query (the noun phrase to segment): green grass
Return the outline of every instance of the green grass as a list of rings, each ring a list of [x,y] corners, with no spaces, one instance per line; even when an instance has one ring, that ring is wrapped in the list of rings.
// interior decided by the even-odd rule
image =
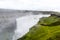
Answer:
[[[60,40],[60,18],[53,16],[49,16],[51,17],[41,18],[41,19],[36,25],[32,27],[28,33],[21,38],[17,40]],[[43,25],[42,26],[42,24],[43,24]]]

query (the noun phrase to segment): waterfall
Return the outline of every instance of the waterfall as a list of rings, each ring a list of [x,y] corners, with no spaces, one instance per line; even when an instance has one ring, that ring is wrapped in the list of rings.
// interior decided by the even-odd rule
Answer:
[[[25,11],[21,10],[23,11],[19,10],[12,10],[0,9],[0,40],[16,40],[21,37],[25,35],[29,30],[29,28],[30,28],[36,24],[38,24],[36,23],[40,20],[38,19],[42,17],[46,17],[50,16],[51,15],[49,14],[54,12],[49,12],[45,11],[47,12],[43,11],[45,12],[41,11]]]
[[[29,28],[30,28],[36,24],[37,24],[37,23],[41,17],[47,17],[51,15],[49,14],[44,15],[46,14],[39,14],[37,15],[29,15],[21,17],[16,19],[17,21],[17,28],[15,32],[14,39],[15,40],[16,40],[21,37],[25,35],[29,30]]]

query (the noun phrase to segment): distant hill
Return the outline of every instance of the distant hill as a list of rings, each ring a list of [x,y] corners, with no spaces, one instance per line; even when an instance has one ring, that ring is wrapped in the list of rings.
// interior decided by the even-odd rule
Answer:
[[[0,9],[0,13],[24,13],[31,12],[36,13],[34,12],[39,13],[56,13],[53,11],[43,11],[31,10],[19,10],[7,9]]]

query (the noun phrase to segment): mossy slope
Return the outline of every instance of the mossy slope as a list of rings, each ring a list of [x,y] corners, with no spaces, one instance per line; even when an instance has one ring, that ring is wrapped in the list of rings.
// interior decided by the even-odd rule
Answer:
[[[51,16],[49,17],[45,17],[41,18],[41,19],[36,25],[32,27],[28,33],[21,38],[17,40],[60,40],[60,18],[56,16]]]

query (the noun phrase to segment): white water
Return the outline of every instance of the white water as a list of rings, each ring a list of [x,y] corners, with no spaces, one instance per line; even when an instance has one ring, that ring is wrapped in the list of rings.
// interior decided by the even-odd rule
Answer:
[[[26,34],[29,30],[29,27],[30,29],[33,25],[38,24],[36,23],[40,20],[38,19],[42,17],[46,17],[51,16],[49,14],[45,15],[41,14],[37,15],[30,15],[22,17],[16,19],[17,21],[17,28],[15,32],[15,34],[13,38],[13,40],[16,40]]]

